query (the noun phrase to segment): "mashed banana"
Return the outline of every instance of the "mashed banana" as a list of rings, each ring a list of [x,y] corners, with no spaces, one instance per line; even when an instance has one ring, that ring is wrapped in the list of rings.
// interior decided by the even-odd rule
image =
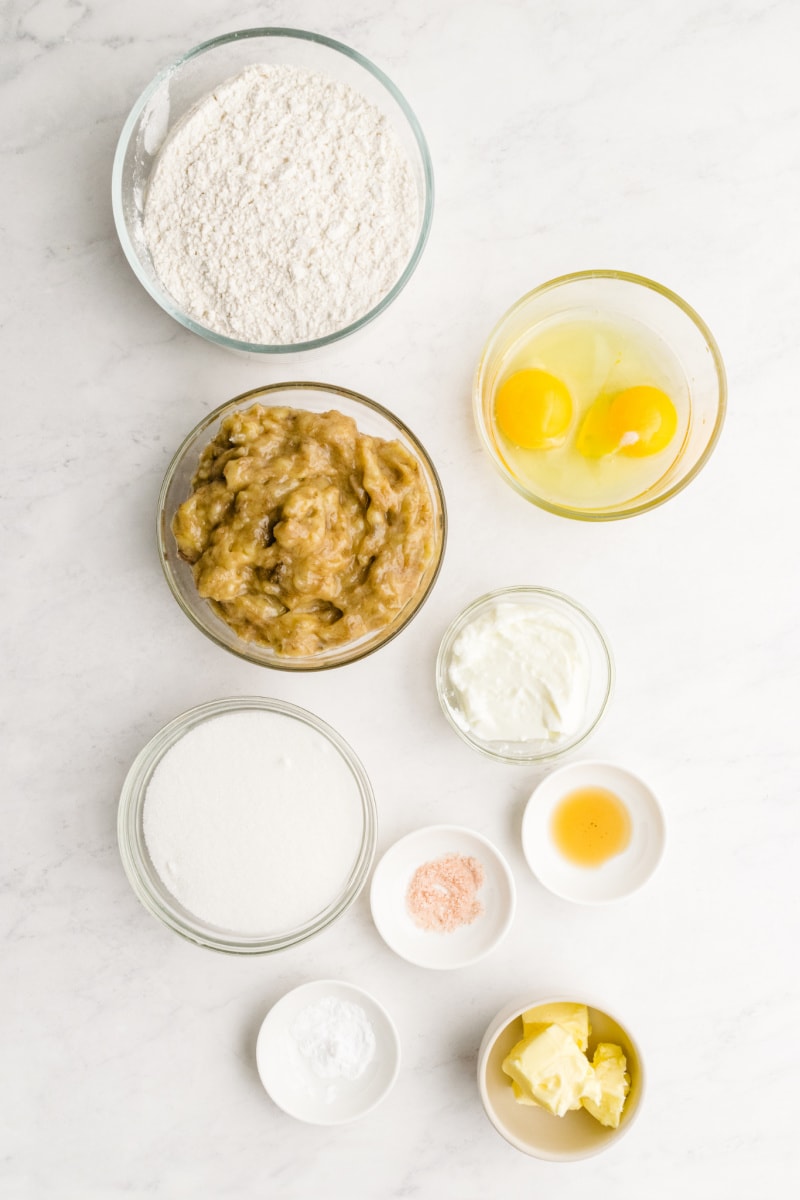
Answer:
[[[416,593],[434,556],[436,533],[430,493],[418,461],[401,443],[360,434],[353,419],[335,411],[320,414],[286,407],[255,406],[225,418],[214,440],[204,449],[193,483],[193,493],[176,512],[172,528],[181,555],[192,565],[197,590],[241,639],[272,647],[278,655],[304,656],[353,641],[390,624]]]

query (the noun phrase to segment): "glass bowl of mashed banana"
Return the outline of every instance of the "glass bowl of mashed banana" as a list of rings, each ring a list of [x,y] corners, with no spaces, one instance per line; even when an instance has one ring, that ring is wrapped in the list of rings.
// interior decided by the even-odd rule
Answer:
[[[289,382],[254,389],[232,399],[204,418],[178,448],[163,482],[158,506],[158,545],[162,566],[171,591],[188,618],[214,642],[252,663],[290,671],[318,670],[344,665],[370,654],[396,636],[419,610],[438,576],[446,539],[446,507],[438,474],[422,444],[398,418],[369,398],[343,388],[312,382]]]

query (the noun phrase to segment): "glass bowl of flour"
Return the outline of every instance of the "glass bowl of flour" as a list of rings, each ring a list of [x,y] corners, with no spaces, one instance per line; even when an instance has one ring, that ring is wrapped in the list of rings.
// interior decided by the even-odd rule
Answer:
[[[230,953],[261,954],[283,949],[321,932],[346,911],[363,888],[374,858],[377,834],[377,809],[368,776],[353,750],[336,731],[311,712],[278,700],[252,697],[211,701],[183,713],[160,730],[135,758],[123,785],[118,812],[118,842],[125,872],[140,902],[166,926],[199,945]]]
[[[420,126],[404,97],[378,67],[347,46],[316,34],[290,29],[250,29],[229,34],[199,45],[160,72],[136,102],[122,130],[113,167],[112,196],[115,222],[122,247],[139,281],[166,312],[190,330],[224,347],[259,354],[288,354],[322,347],[363,327],[385,309],[406,285],[423,252],[432,219],[433,177],[429,152]]]

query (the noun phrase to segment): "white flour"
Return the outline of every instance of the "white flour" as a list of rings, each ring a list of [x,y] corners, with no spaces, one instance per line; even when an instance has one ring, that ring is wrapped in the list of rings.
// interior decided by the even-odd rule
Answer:
[[[344,760],[322,734],[292,718],[276,713],[249,711],[217,715],[194,728],[164,754],[147,787],[143,813],[144,836],[148,851],[162,883],[191,913],[209,923],[242,934],[276,934],[297,927],[318,914],[341,892],[358,855],[363,829],[363,813],[357,785]]]
[[[295,344],[336,332],[369,312],[394,285],[411,256],[419,227],[417,190],[409,157],[381,112],[353,89],[337,80],[295,67],[256,65],[220,85],[179,123],[165,142],[151,176],[144,212],[144,233],[157,275],[179,306],[199,323],[229,337],[260,344]]]

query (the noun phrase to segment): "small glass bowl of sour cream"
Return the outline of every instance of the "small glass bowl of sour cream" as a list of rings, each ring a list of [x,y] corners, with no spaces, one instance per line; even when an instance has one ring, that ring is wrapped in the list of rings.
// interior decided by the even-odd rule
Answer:
[[[484,595],[466,607],[454,620],[442,639],[436,663],[436,686],[442,709],[455,730],[469,746],[488,757],[510,763],[547,762],[562,757],[584,743],[599,723],[609,703],[613,687],[614,665],[607,639],[594,617],[572,598],[544,587],[512,586]]]

